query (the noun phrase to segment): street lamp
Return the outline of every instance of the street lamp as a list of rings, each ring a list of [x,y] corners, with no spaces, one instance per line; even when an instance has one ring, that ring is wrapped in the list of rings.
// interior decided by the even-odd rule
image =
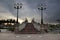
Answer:
[[[39,12],[41,9],[41,24],[43,24],[43,10],[45,10],[47,8],[43,6],[45,5],[41,4],[40,4],[38,8]]]
[[[17,9],[17,24],[18,22],[18,13],[19,9],[21,9],[23,4],[21,3],[16,3],[15,5],[14,3],[14,8]]]

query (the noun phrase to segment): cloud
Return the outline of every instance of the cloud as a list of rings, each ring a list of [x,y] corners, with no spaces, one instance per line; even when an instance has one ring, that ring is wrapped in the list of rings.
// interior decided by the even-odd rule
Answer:
[[[24,19],[25,17],[32,18],[34,17],[35,19],[35,21],[40,22],[41,17],[40,19],[41,15],[41,13],[37,10],[38,6],[37,5],[41,3],[46,4],[47,4],[46,9],[44,12],[44,22],[51,23],[49,22],[54,23],[55,23],[57,19],[60,19],[60,8],[58,7],[60,7],[59,3],[60,5],[60,0],[0,0],[0,6],[1,4],[0,9],[0,14],[1,12],[5,13],[5,12],[9,14],[11,14],[11,15],[16,17],[16,10],[13,8],[14,4],[15,3],[20,2],[18,3],[23,3],[23,8],[19,10],[19,18]],[[2,6],[2,7],[1,8],[1,6]]]

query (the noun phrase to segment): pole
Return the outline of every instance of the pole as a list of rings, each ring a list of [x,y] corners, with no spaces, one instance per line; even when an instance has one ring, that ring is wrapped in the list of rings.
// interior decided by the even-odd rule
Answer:
[[[17,24],[18,22],[18,8],[17,10]]]
[[[20,3],[18,3],[14,5],[14,8],[17,9],[17,24],[18,22],[18,13],[19,9],[23,8],[22,7],[22,3],[18,4]]]
[[[41,24],[43,24],[43,10],[41,10]]]

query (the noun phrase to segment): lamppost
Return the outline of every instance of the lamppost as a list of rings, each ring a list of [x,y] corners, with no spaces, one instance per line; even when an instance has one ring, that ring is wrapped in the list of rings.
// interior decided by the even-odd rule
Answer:
[[[23,4],[21,3],[16,3],[15,5],[14,3],[14,8],[17,9],[17,24],[18,22],[18,13],[19,9],[21,9]]]
[[[41,4],[40,4],[38,8],[39,12],[41,9],[41,24],[43,24],[43,10],[45,10],[47,8],[43,6],[45,5]]]
[[[43,6],[45,5],[41,4],[40,4],[38,8],[39,12],[41,9],[41,21],[40,32],[43,33],[45,29],[45,25],[42,24],[44,24],[43,21],[43,10],[45,10],[47,8]]]

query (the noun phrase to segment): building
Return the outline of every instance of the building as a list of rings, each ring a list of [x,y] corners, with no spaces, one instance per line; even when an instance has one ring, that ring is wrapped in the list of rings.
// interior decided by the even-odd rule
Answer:
[[[38,29],[40,27],[40,24],[36,23],[33,19],[31,23],[28,22],[27,18],[19,27],[19,28],[17,28],[16,33],[21,33],[21,34],[24,34],[27,33],[27,34],[30,34],[32,33],[35,34],[35,33],[40,33],[40,31]],[[18,30],[19,32],[17,32]],[[36,26],[35,25],[36,25]],[[37,28],[36,28],[37,27]],[[19,29],[19,30],[18,29]]]
[[[42,25],[41,24],[34,21],[34,20],[33,18],[30,24],[27,19],[21,24],[20,25],[20,26],[16,28],[15,33],[26,34],[34,34],[43,33],[47,32],[47,27],[46,29],[47,25],[46,24]],[[42,28],[42,26],[43,26],[43,27]]]

